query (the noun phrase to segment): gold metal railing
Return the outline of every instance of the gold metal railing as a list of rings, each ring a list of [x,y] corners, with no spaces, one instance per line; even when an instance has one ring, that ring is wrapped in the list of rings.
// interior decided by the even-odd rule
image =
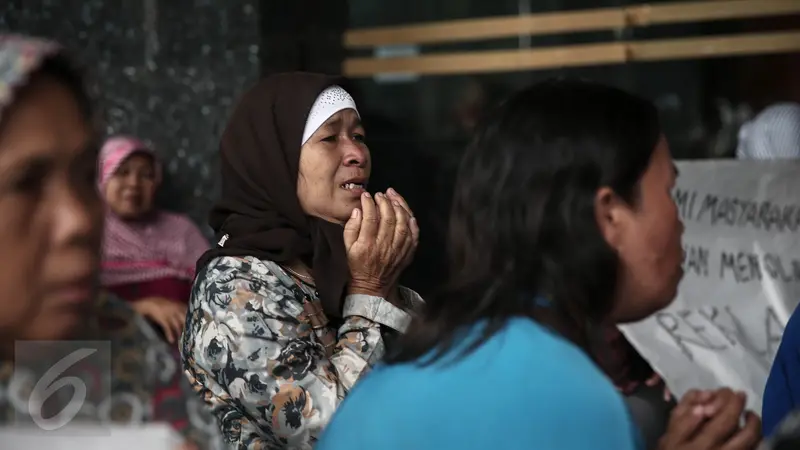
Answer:
[[[352,77],[365,77],[385,73],[410,73],[433,75],[513,71],[679,59],[689,59],[791,52],[800,51],[800,30],[779,32],[746,33],[718,36],[699,36],[655,40],[601,43],[513,50],[473,51],[426,54],[412,57],[390,58],[355,57],[346,59],[343,65],[344,75]],[[561,34],[592,31],[615,30],[656,25],[770,17],[800,14],[800,0],[706,0],[578,11],[450,21],[413,25],[350,30],[344,34],[345,47],[352,49],[407,44],[436,44],[486,40],[529,35]]]

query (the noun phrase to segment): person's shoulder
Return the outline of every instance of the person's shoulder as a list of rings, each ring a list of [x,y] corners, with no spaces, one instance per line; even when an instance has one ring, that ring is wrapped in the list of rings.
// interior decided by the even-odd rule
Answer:
[[[508,432],[509,447],[520,448],[524,445],[563,441],[559,449],[590,448],[591,444],[607,440],[611,449],[632,449],[635,431],[622,399],[611,384],[577,347],[529,318],[510,319],[488,339],[483,338],[487,324],[483,322],[472,325],[455,339],[461,343],[454,347],[438,362],[428,365],[420,364],[421,360],[406,363],[378,366],[358,383],[338,411],[331,425],[327,444],[324,435],[322,448],[336,448],[329,443],[345,442],[354,429],[350,425],[377,404],[392,405],[390,415],[384,420],[359,428],[359,439],[369,444],[360,448],[396,448],[386,445],[401,436],[408,442],[427,442],[430,448],[441,448],[441,439],[459,439],[465,443],[485,448],[489,439],[503,448],[505,436],[488,436],[479,428],[440,427],[434,434],[427,435],[423,424],[441,414],[442,405],[446,405],[454,423],[473,423],[477,420],[503,427]],[[585,432],[563,436],[558,431],[564,423],[581,424]],[[471,354],[461,352],[477,339],[482,343]],[[575,372],[588,373],[591,387],[580,385],[585,379]],[[561,358],[578,359],[578,364],[562,363]],[[486,418],[485,411],[505,411]]]
[[[535,362],[548,359],[549,354],[558,353],[569,359],[565,361],[562,357],[561,362],[566,362],[575,359],[582,361],[588,360],[587,356],[575,345],[559,334],[545,326],[531,319],[522,317],[510,319],[507,323],[498,333],[498,345],[502,345],[503,350],[515,351],[517,346],[529,346],[535,343],[537,352],[524,352],[525,360]]]
[[[800,347],[800,305],[798,305],[792,313],[786,325],[782,336],[785,341],[787,338],[796,340],[796,345]]]
[[[794,361],[795,361],[797,352],[800,351],[800,307],[797,307],[793,312],[788,321],[783,331],[780,344],[776,354],[776,360],[780,360],[787,357]]]
[[[519,318],[511,320],[505,331],[505,337],[516,345],[509,345],[505,350],[507,360],[512,361],[513,355],[517,355],[516,366],[507,366],[516,370],[514,377],[521,396],[527,398],[550,399],[559,403],[559,408],[538,410],[537,419],[545,423],[551,422],[555,426],[570,417],[576,427],[594,431],[597,436],[603,436],[610,442],[616,442],[634,449],[636,433],[630,415],[621,396],[607,377],[584,349],[549,328],[530,319]],[[580,448],[583,441],[571,438],[565,440],[565,448]],[[597,426],[600,421],[607,424],[607,428]]]
[[[517,318],[511,320],[498,336],[496,345],[498,354],[505,360],[512,361],[519,370],[531,379],[530,389],[539,389],[543,386],[552,386],[556,381],[559,386],[567,387],[570,383],[580,386],[566,388],[577,395],[598,394],[603,398],[616,393],[609,381],[587,353],[573,342],[547,327],[527,318]],[[537,384],[536,379],[542,382]]]
[[[222,283],[227,283],[234,279],[259,280],[269,284],[291,284],[291,281],[274,261],[263,260],[250,256],[220,256],[213,259],[198,273],[197,278],[207,282]]]
[[[197,275],[194,285],[192,296],[194,298],[222,296],[226,298],[235,295],[251,293],[272,298],[296,298],[296,291],[294,283],[276,263],[267,260],[263,260],[250,256],[221,256],[210,261]]]
[[[763,412],[768,420],[772,422],[772,408],[776,405],[786,405],[787,398],[785,390],[791,388],[796,389],[791,379],[787,379],[787,372],[795,373],[800,366],[796,355],[800,352],[800,306],[794,310],[783,331],[765,387]]]

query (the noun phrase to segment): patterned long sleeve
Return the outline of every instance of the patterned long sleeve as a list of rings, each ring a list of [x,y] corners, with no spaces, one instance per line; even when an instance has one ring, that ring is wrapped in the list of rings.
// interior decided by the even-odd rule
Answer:
[[[305,293],[274,263],[253,258],[222,257],[212,262],[197,276],[182,346],[185,371],[190,381],[216,415],[231,449],[310,449],[340,402],[358,379],[369,367],[383,356],[384,351],[381,324],[403,332],[410,316],[381,298],[359,299],[348,297],[345,301],[344,321],[338,329],[332,329],[338,339],[329,358],[323,344],[312,328],[311,319],[303,306]]]

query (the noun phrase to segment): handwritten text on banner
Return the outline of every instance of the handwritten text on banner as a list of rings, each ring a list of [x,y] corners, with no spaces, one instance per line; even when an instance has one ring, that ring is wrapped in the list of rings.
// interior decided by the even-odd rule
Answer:
[[[760,412],[763,389],[786,322],[800,299],[800,164],[793,162],[747,162],[720,160],[683,162],[677,164],[680,174],[673,194],[685,226],[683,267],[685,274],[675,301],[670,307],[641,322],[621,327],[631,342],[665,379],[672,390],[679,395],[692,388],[709,388],[728,386],[748,393],[748,408]]]

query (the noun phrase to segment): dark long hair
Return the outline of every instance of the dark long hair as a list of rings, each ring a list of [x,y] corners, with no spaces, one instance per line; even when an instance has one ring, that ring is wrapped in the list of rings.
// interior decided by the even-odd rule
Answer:
[[[387,360],[391,363],[411,361],[430,354],[424,363],[432,363],[454,347],[469,326],[485,320],[484,335],[463,349],[462,356],[478,347],[514,317],[530,317],[548,325],[588,351],[588,328],[606,317],[612,308],[618,277],[619,259],[601,235],[596,219],[594,201],[599,188],[608,186],[623,200],[635,207],[638,201],[638,185],[661,135],[657,110],[651,102],[612,87],[575,80],[553,80],[534,85],[513,96],[484,118],[462,159],[456,181],[448,234],[450,277],[442,293],[429,301],[423,316],[416,321],[400,343],[399,350]],[[535,298],[547,299],[548,307],[538,307]]]

